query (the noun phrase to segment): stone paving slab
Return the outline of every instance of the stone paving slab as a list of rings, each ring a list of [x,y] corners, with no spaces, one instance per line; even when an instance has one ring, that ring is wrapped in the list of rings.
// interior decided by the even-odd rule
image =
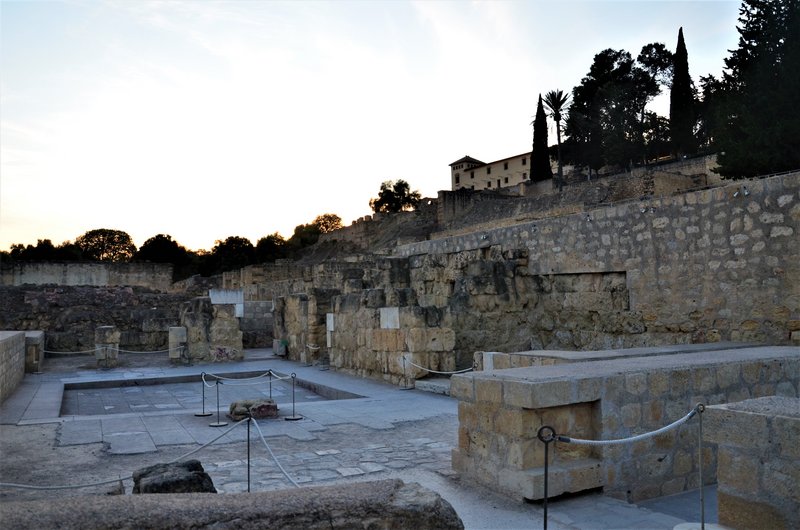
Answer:
[[[450,452],[457,443],[457,400],[440,395],[432,395],[414,390],[404,391],[379,381],[361,380],[332,370],[324,371],[275,358],[211,367],[220,373],[233,373],[243,370],[270,369],[325,385],[366,397],[339,401],[312,401],[297,404],[297,413],[303,417],[301,421],[267,420],[260,422],[265,439],[291,477],[299,484],[322,484],[394,477],[421,483],[439,492],[457,508],[469,528],[538,528],[542,523],[540,506],[512,501],[476,486],[461,484],[451,467]],[[107,442],[109,454],[152,454],[147,462],[164,460],[162,452],[172,455],[184,448],[188,452],[224,433],[233,423],[221,428],[208,427],[217,416],[197,417],[203,403],[195,400],[193,409],[178,411],[150,407],[150,411],[111,415],[105,412],[100,418],[74,416],[46,416],[53,406],[38,407],[36,394],[29,388],[13,402],[17,408],[40,410],[41,420],[62,422],[58,435],[58,445]],[[633,521],[642,528],[670,528],[686,520],[597,495],[551,502],[550,528],[625,528]],[[240,425],[217,443],[197,453],[221,493],[247,491],[246,430]],[[257,491],[291,487],[253,428],[251,432],[251,482]],[[51,402],[64,381],[112,380],[121,378],[119,372],[85,370],[68,376],[48,374],[34,385],[39,390],[44,382],[54,385],[39,397]],[[210,367],[165,367],[136,370],[135,374],[147,377],[191,375]],[[187,403],[189,395],[170,390],[175,402]],[[0,417],[9,420],[23,415],[3,408]],[[117,405],[110,397],[102,407]]]

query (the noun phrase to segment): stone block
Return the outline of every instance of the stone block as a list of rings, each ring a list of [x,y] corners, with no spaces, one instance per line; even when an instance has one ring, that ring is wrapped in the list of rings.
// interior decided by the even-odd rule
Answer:
[[[475,398],[477,402],[487,402],[499,404],[503,402],[503,386],[502,381],[495,379],[491,379],[484,377],[477,377],[475,380]]]
[[[400,316],[399,307],[382,307],[379,309],[380,319],[380,325],[381,329],[400,329]]]
[[[120,338],[120,331],[114,326],[100,326],[95,329],[95,344],[119,344]]]
[[[186,460],[188,461],[166,464],[157,464],[140,469],[133,472],[133,479],[134,483],[132,493],[136,494],[149,493],[217,493],[212,481],[198,460]]]
[[[717,493],[718,520],[720,525],[740,530],[785,529],[796,528],[796,526],[774,507],[765,502],[731,494],[720,488]]]
[[[474,385],[474,376],[471,374],[458,374],[452,376],[450,380],[450,395],[462,401],[473,402],[475,401]]]
[[[240,421],[249,417],[256,419],[263,419],[274,418],[278,416],[278,407],[275,401],[271,399],[253,399],[251,400],[238,400],[230,403],[229,408],[228,417],[235,421]]]

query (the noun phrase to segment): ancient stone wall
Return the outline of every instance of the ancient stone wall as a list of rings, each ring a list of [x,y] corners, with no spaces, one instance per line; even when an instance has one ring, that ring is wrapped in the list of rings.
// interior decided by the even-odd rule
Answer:
[[[114,325],[121,331],[120,348],[138,351],[154,351],[168,349],[168,327],[179,325],[180,305],[192,297],[182,294],[157,292],[143,287],[29,286],[14,287],[0,286],[0,329],[10,329],[23,331],[36,330],[45,330],[46,350],[61,352],[94,350],[94,334],[97,327],[103,325]]]
[[[172,265],[153,263],[69,262],[12,262],[3,264],[0,268],[0,285],[9,286],[34,285],[48,285],[79,286],[83,285],[103,287],[110,286],[133,286],[144,287],[160,291],[169,291],[172,284]]]
[[[189,358],[195,360],[216,362],[221,361],[240,360],[244,357],[242,334],[238,320],[235,315],[235,306],[228,304],[212,304],[209,297],[197,297],[183,304],[180,310],[179,325],[186,328],[187,348]]]
[[[425,240],[436,227],[438,206],[438,200],[431,198],[423,198],[416,211],[386,214],[378,213],[371,216],[366,216],[354,222],[349,226],[321,235],[319,242],[350,242],[363,249],[372,251],[414,241]]]
[[[25,333],[12,331],[0,331],[0,403],[10,396],[22,380],[25,372],[25,358],[26,354]]]
[[[793,347],[762,347],[595,361],[480,372],[453,376],[450,394],[459,399],[459,443],[453,454],[453,467],[464,476],[517,498],[542,499],[543,493],[544,444],[537,437],[540,426],[550,426],[560,435],[591,440],[615,440],[655,431],[685,416],[698,403],[709,405],[734,402],[749,398],[774,395],[797,397],[800,386],[800,349]],[[558,442],[551,445],[549,496],[603,487],[605,493],[632,501],[673,494],[698,487],[698,422],[694,421],[663,435],[632,443],[597,447]],[[703,455],[705,484],[715,482],[716,446],[707,444]]]
[[[791,344],[800,342],[800,246],[796,237],[800,216],[800,172],[719,187],[656,200],[619,203],[581,213],[400,246],[396,256],[342,266],[332,264],[310,269],[303,285],[293,284],[283,290],[284,294],[304,293],[313,306],[315,288],[338,294],[330,317],[306,307],[281,305],[282,316],[274,322],[278,338],[295,337],[297,354],[307,351],[306,326],[315,326],[313,344],[320,344],[322,322],[331,324],[324,336],[334,365],[366,375],[397,381],[403,377],[402,360],[415,353],[424,367],[440,371],[443,366],[470,367],[474,351],[522,351],[530,349],[596,350],[673,344],[739,341]],[[381,327],[380,313],[396,307],[403,322],[398,331]],[[419,332],[437,337],[436,349],[420,347]]]
[[[452,236],[526,221],[575,213],[600,205],[635,199],[650,199],[722,184],[721,180],[712,170],[716,165],[716,155],[710,155],[671,163],[638,168],[626,173],[608,174],[588,181],[582,176],[576,174],[567,179],[568,187],[560,194],[554,181],[526,182],[517,186],[492,190],[472,190],[443,191],[439,192],[436,238]]]
[[[591,210],[584,213],[529,222],[460,236],[415,243],[397,248],[397,254],[406,256],[445,255],[454,260],[476,251],[497,255],[510,250],[527,249],[527,274],[557,278],[563,275],[624,273],[632,323],[623,325],[624,335],[641,335],[642,340],[707,342],[720,340],[759,341],[784,344],[800,340],[800,244],[797,235],[800,225],[800,172],[758,180],[744,181],[723,186],[650,201],[634,201]],[[559,342],[567,349],[580,348],[589,343],[582,330],[561,326]],[[604,318],[608,313],[603,311],[592,318]]]
[[[707,407],[703,436],[704,441],[718,446],[718,520],[725,527],[753,530],[764,528],[781,529],[800,528],[800,443],[800,399],[793,397],[778,397],[773,396]]]

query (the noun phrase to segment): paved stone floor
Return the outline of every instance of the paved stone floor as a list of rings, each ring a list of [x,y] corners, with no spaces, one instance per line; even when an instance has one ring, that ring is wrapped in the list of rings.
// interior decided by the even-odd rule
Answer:
[[[325,371],[273,357],[269,350],[248,351],[245,362],[198,366],[171,366],[162,358],[132,355],[122,358],[119,369],[97,370],[91,358],[47,359],[42,375],[27,374],[22,385],[0,408],[0,481],[44,485],[78,484],[127,476],[140,467],[170,460],[199,449],[192,457],[200,460],[221,493],[248,491],[248,432],[245,423],[230,422],[224,427],[210,427],[216,421],[215,396],[206,394],[206,409],[215,412],[210,418],[195,415],[203,410],[199,383],[174,383],[177,378],[195,377],[202,371],[228,376],[237,372],[257,373],[271,369],[280,374],[297,373],[297,378],[320,388],[341,390],[364,397],[338,400],[325,399],[303,389],[303,399],[296,399],[295,422],[284,419],[292,414],[290,392],[283,388],[274,395],[280,407],[281,418],[257,421],[264,439],[254,425],[250,430],[250,489],[260,491],[311,485],[390,478],[417,482],[438,492],[453,505],[468,528],[485,529],[541,528],[542,504],[517,502],[461,480],[451,469],[450,453],[457,442],[457,401],[446,396],[399,388],[380,382],[360,379],[332,370]],[[549,503],[549,528],[616,528],[669,529],[696,518],[697,493],[691,493],[638,506],[594,494],[554,500]],[[110,485],[78,490],[37,491],[0,488],[0,501],[104,493]],[[64,384],[91,382],[108,385],[109,389],[64,390]],[[230,394],[221,394],[221,409],[226,410],[228,400],[251,393],[247,389],[230,387]],[[137,386],[134,381],[163,378],[165,385]],[[715,507],[707,506],[708,521],[713,523]],[[84,400],[74,396],[73,392],[84,393]],[[130,492],[131,482],[125,479],[126,491]]]

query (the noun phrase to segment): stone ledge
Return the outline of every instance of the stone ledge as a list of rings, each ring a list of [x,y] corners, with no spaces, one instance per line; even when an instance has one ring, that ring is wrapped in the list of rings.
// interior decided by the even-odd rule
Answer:
[[[549,465],[548,494],[550,498],[563,494],[584,491],[604,486],[602,461],[595,459],[584,459],[572,461],[555,463]],[[501,489],[514,494],[528,500],[540,500],[544,498],[544,467],[536,468],[522,471],[518,470],[504,469],[499,475],[499,485]]]
[[[378,481],[266,492],[217,495],[201,493],[109,496],[88,496],[49,500],[0,503],[0,518],[5,528],[52,528],[83,530],[113,528],[159,528],[182,529],[210,527],[267,529],[282,528],[324,529],[339,528],[363,528],[464,529],[463,524],[451,505],[437,494],[415,483],[407,484],[399,480]]]

